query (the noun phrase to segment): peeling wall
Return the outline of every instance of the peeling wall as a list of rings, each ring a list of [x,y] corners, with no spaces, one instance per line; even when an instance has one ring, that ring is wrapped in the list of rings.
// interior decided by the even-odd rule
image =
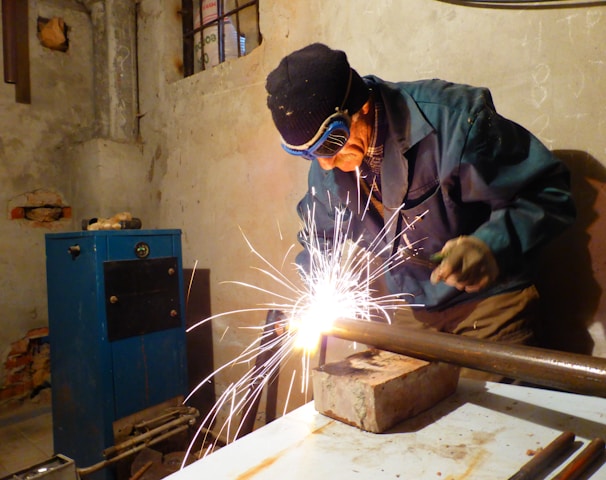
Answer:
[[[297,280],[290,266],[294,253],[288,252],[299,226],[294,207],[306,188],[307,162],[288,157],[281,149],[265,103],[264,79],[286,53],[317,40],[347,51],[353,66],[362,74],[373,73],[388,80],[412,80],[435,77],[489,87],[500,112],[526,126],[553,150],[567,150],[566,159],[575,171],[575,188],[587,191],[586,174],[593,177],[591,201],[596,201],[591,218],[582,211],[580,224],[590,230],[573,243],[565,236],[545,264],[545,274],[562,290],[576,281],[564,272],[562,258],[582,259],[587,292],[581,285],[564,298],[575,313],[573,328],[586,332],[576,345],[566,345],[564,328],[571,328],[569,318],[551,318],[552,341],[563,348],[586,349],[592,342],[595,355],[606,355],[606,307],[600,293],[606,278],[599,267],[604,258],[598,247],[603,206],[606,112],[603,93],[606,77],[603,49],[606,39],[606,10],[605,6],[531,10],[470,8],[437,1],[417,0],[372,2],[356,0],[345,2],[306,1],[284,2],[260,0],[262,45],[246,56],[179,81],[174,65],[180,46],[178,40],[162,34],[178,27],[178,18],[159,0],[142,0],[140,7],[140,49],[141,107],[146,113],[141,122],[145,159],[163,166],[155,180],[161,200],[157,218],[184,230],[184,265],[210,268],[213,314],[257,306],[272,299],[266,295],[225,282],[236,280],[274,289],[276,285],[250,267],[260,265],[243,240],[242,232],[271,264],[282,266],[290,279]],[[263,311],[215,319],[215,363],[221,366],[257,335],[237,327],[263,324]],[[219,378],[218,390],[236,376],[234,372]],[[562,299],[545,288],[547,300],[553,304]],[[583,309],[584,295],[591,290],[592,302]],[[300,366],[295,359],[286,370]],[[282,377],[285,384],[291,376],[287,371]]]
[[[89,17],[81,7],[49,1],[29,1],[29,30],[31,89],[31,104],[15,104],[14,85],[0,83],[0,188],[4,213],[0,215],[0,270],[3,274],[0,280],[0,310],[2,314],[0,333],[0,353],[6,352],[12,342],[22,337],[30,329],[47,325],[44,233],[72,228],[71,220],[42,224],[24,220],[11,220],[8,214],[12,199],[40,189],[55,192],[70,206],[70,184],[66,153],[70,145],[88,139],[91,135],[94,115],[92,97],[91,29]],[[43,47],[38,40],[36,33],[36,20],[38,16],[46,18],[61,16],[69,27],[70,47],[66,53]]]
[[[10,345],[30,330],[48,325],[44,235],[49,232],[79,230],[82,218],[107,217],[125,210],[142,219],[146,229],[161,226],[153,214],[156,197],[151,198],[149,167],[143,160],[137,137],[137,128],[135,6],[120,0],[28,0],[28,17],[31,87],[31,104],[15,103],[14,85],[0,83],[0,189],[4,213],[0,218],[0,268],[4,275],[0,281],[0,309],[2,316],[0,334],[0,356],[10,350]],[[69,48],[64,52],[43,46],[37,37],[37,19],[59,17],[66,23]],[[15,207],[33,207],[40,198],[55,198],[51,206],[60,207],[63,215],[57,222],[32,221],[15,214]],[[5,372],[0,367],[0,388],[4,385]],[[33,205],[23,201],[34,198]]]

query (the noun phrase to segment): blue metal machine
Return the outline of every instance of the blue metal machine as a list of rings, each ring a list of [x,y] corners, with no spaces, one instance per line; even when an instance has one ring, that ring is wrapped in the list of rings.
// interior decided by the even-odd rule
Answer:
[[[86,467],[104,460],[103,451],[114,445],[114,421],[171,399],[186,396],[188,389],[186,359],[185,324],[180,230],[118,230],[114,231],[90,231],[46,234],[46,241],[49,327],[50,331],[54,450],[75,460],[77,467]],[[116,477],[112,468],[105,468],[86,477],[92,480],[111,480]]]

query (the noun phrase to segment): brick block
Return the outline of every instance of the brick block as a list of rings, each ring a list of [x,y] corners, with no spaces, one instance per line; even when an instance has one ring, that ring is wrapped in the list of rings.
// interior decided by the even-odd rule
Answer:
[[[26,334],[26,338],[29,339],[33,339],[47,337],[49,334],[49,328],[47,327],[36,327],[38,328],[30,329]]]
[[[21,207],[16,207],[11,209],[10,214],[10,219],[21,219],[25,218],[25,208]]]
[[[6,400],[22,395],[23,393],[21,386],[17,385],[11,385],[9,386],[5,386],[0,389],[0,401]]]
[[[5,369],[10,370],[14,369],[28,365],[32,362],[32,356],[29,354],[20,354],[16,355],[9,355],[5,363]]]
[[[10,356],[14,355],[23,354],[27,353],[29,345],[29,339],[25,338],[23,338],[19,340],[12,343],[11,344],[11,348],[9,354]]]
[[[17,383],[5,386],[0,389],[0,400],[5,400],[24,396],[30,392],[32,388],[31,382],[24,383]]]
[[[31,375],[29,371],[21,370],[23,371],[13,372],[6,375],[6,381],[5,386],[17,384],[27,385],[32,386],[32,380]]]
[[[429,362],[389,352],[374,349],[352,355],[341,361],[324,365],[313,370],[312,375],[315,409],[325,415],[369,432],[382,433],[398,423],[431,407],[455,392],[458,383],[459,367],[437,362]]]

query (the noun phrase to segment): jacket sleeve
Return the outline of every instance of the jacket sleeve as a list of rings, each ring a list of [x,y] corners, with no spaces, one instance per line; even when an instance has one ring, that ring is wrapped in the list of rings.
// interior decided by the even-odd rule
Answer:
[[[532,253],[562,231],[574,221],[576,213],[570,190],[569,171],[536,137],[519,125],[497,114],[487,92],[487,100],[475,116],[470,128],[460,164],[461,195],[463,202],[481,202],[489,204],[491,211],[488,221],[481,225],[473,234],[485,242],[493,252],[502,272],[515,269],[530,258]]]

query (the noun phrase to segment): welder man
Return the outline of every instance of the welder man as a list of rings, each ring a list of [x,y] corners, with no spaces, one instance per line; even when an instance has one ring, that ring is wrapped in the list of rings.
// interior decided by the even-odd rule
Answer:
[[[334,232],[335,208],[346,208],[352,238],[368,245],[385,227],[392,252],[410,259],[384,275],[391,293],[398,293],[425,307],[408,309],[413,314],[396,314],[394,322],[415,322],[441,331],[512,343],[533,343],[533,328],[538,315],[538,294],[533,282],[533,269],[540,247],[574,221],[575,211],[570,192],[568,170],[537,138],[519,125],[497,114],[489,90],[438,80],[392,83],[371,75],[362,78],[350,67],[345,53],[316,43],[287,55],[267,77],[267,103],[286,152],[310,161],[308,192],[297,207],[304,220],[312,209],[319,240],[329,242]],[[297,256],[297,264],[306,269],[308,251]],[[426,266],[431,254],[438,259],[433,268]]]

